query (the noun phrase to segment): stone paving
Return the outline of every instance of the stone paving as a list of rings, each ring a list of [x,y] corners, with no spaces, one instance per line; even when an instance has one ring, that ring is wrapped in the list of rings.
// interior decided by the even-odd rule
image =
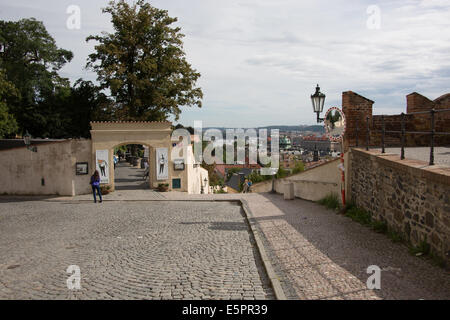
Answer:
[[[66,200],[59,198],[55,201],[29,199],[13,197],[1,197],[0,205],[0,299],[274,299],[273,293],[243,215],[241,207],[237,203],[227,202],[213,203],[207,202],[141,201],[107,201],[95,204],[90,201]],[[66,282],[70,275],[66,271],[69,265],[79,265],[81,272],[81,290],[68,290]]]
[[[410,159],[424,161],[429,163],[430,157],[430,147],[406,147],[405,150],[405,158]],[[434,161],[435,165],[446,167],[450,167],[450,147],[434,147]],[[389,154],[393,154],[400,155],[401,153],[401,148],[390,147],[385,148],[385,153]],[[369,149],[378,150],[381,154],[381,148],[371,148]]]
[[[279,277],[286,296],[290,299],[444,299],[450,299],[450,273],[420,258],[410,255],[406,246],[394,243],[386,236],[375,232],[345,217],[314,203],[298,199],[285,201],[281,195],[263,194],[251,194],[246,199],[253,215],[252,219],[258,228],[275,271]],[[366,283],[369,276],[367,269],[371,264],[381,267],[381,290],[368,290]]]
[[[70,252],[75,251],[74,257],[82,257],[88,270],[97,270],[87,275],[89,285],[81,292],[56,291],[54,297],[67,298],[155,298],[179,296],[180,291],[169,289],[163,283],[175,284],[187,280],[176,275],[192,272],[196,277],[187,277],[192,288],[200,282],[200,289],[212,284],[206,280],[215,277],[210,263],[203,262],[201,252],[211,252],[211,256],[235,259],[228,263],[213,257],[233,270],[245,270],[255,282],[260,278],[257,291],[251,291],[252,282],[228,272],[227,284],[239,289],[243,298],[275,298],[253,247],[251,260],[249,246],[255,245],[244,229],[241,213],[237,214],[237,201],[243,200],[251,210],[250,220],[257,230],[269,259],[288,299],[450,299],[450,273],[421,258],[410,255],[406,246],[394,243],[386,236],[375,232],[345,217],[314,203],[298,199],[286,201],[281,195],[266,194],[244,194],[190,195],[178,192],[159,193],[148,190],[124,191],[108,194],[103,204],[96,205],[105,207],[94,214],[82,213],[95,207],[90,196],[48,198],[40,202],[16,202],[27,199],[18,197],[6,197],[13,202],[6,207],[0,202],[0,256],[10,258],[0,263],[0,298],[4,298],[6,273],[20,271],[20,277],[10,277],[10,288],[23,288],[27,290],[35,284],[34,297],[48,297],[47,292],[55,292],[42,281],[34,282],[33,278],[27,277],[26,272],[38,272],[40,263],[54,264],[59,260],[54,257],[66,257],[58,266],[59,270],[69,263],[75,264]],[[368,290],[366,284],[368,278],[367,269],[371,264],[381,267],[381,290]],[[188,291],[181,285],[181,292],[188,292],[186,297],[213,298],[230,298],[230,294],[220,291],[215,294],[202,291],[199,297],[195,289]],[[64,271],[46,277],[41,277],[59,285],[68,278]],[[66,238],[58,236],[61,228],[73,228],[78,225],[82,227]],[[186,241],[167,236],[169,232],[187,233]],[[176,264],[179,259],[190,261],[190,272]],[[43,225],[49,214],[60,218],[49,226]],[[177,258],[165,261],[167,251],[161,248],[172,248],[169,252]],[[47,202],[59,204],[48,213]],[[43,207],[40,215],[32,214],[38,205]],[[143,297],[142,292],[147,288],[160,288],[149,291]],[[144,269],[148,261],[157,267]],[[19,213],[14,220],[9,211]],[[168,278],[161,277],[173,268]],[[185,228],[179,226],[182,215]],[[201,208],[198,214],[194,209],[198,204]],[[148,209],[160,204],[159,210]],[[177,207],[173,216],[166,215]],[[153,217],[146,223],[143,219],[148,216]],[[78,239],[80,246],[76,246],[73,239]],[[245,296],[246,289],[253,293]],[[142,232],[150,228],[147,236]],[[114,278],[121,279],[113,285]],[[149,254],[157,256],[153,261]],[[40,253],[33,252],[41,247]],[[74,207],[83,208],[76,211]]]

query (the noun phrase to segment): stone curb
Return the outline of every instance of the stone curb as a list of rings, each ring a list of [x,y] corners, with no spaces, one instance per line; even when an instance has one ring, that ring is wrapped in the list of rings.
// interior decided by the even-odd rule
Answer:
[[[286,296],[283,290],[280,282],[277,276],[267,255],[262,241],[259,235],[259,233],[255,226],[255,223],[250,218],[254,218],[253,214],[250,209],[246,200],[244,199],[240,199],[241,205],[245,213],[245,217],[249,225],[255,240],[258,251],[262,260],[268,276],[272,286],[277,300],[287,300]]]

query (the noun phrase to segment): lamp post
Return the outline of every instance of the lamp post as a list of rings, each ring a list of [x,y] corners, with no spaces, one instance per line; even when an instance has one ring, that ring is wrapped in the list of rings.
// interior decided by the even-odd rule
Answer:
[[[321,94],[319,85],[317,84],[316,88],[316,92],[312,95],[311,94],[311,98],[313,109],[314,112],[317,113],[317,123],[323,122],[324,120],[324,118],[320,118],[320,114],[323,110],[325,98],[326,97],[325,94],[322,93]]]
[[[31,135],[30,135],[27,130],[25,134],[23,137],[24,142],[28,150],[32,151],[33,152],[37,152],[37,147],[35,146],[31,147]]]
[[[204,183],[204,186],[202,182],[201,185],[201,194],[204,194],[205,193],[204,188],[205,186],[206,188],[207,184],[208,181],[206,177],[204,180],[205,185]]]

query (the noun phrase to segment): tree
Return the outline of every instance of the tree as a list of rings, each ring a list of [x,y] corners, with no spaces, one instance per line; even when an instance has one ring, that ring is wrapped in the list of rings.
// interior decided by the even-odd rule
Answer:
[[[95,46],[96,52],[89,56],[87,67],[97,72],[102,89],[110,89],[118,108],[117,115],[121,120],[148,120],[157,121],[166,120],[169,115],[174,115],[177,121],[181,112],[180,106],[189,106],[196,105],[200,108],[203,94],[200,88],[195,86],[200,74],[186,61],[182,39],[184,35],[180,33],[181,28],[172,26],[178,19],[169,17],[168,11],[155,8],[141,0],[132,5],[121,0],[111,2],[102,12],[111,14],[111,20],[115,32],[94,36],[88,36],[87,41],[96,40],[99,44]]]
[[[0,69],[0,138],[4,138],[9,136],[16,132],[18,128],[17,122],[14,117],[10,112],[8,105],[8,101],[11,101],[11,99],[16,99],[18,96],[18,92],[14,85],[6,80],[5,77],[4,71]]]
[[[55,102],[64,98],[70,91],[70,85],[68,79],[59,76],[57,72],[68,62],[70,62],[73,56],[72,52],[57,47],[55,41],[47,31],[43,23],[33,18],[29,19],[23,19],[16,22],[10,21],[0,21],[0,43],[3,44],[4,50],[0,57],[0,67],[5,70],[7,80],[12,83],[18,89],[19,97],[18,102],[9,106],[11,111],[17,120],[21,131],[29,130],[33,136],[51,136],[53,129],[58,128],[61,122],[61,110],[55,110]]]
[[[115,109],[112,100],[105,95],[98,86],[96,86],[90,81],[84,81],[80,78],[71,89],[70,95],[65,103],[67,111],[65,119],[67,120],[64,126],[66,137],[82,137],[86,138],[90,137],[90,121],[110,121],[115,119]]]

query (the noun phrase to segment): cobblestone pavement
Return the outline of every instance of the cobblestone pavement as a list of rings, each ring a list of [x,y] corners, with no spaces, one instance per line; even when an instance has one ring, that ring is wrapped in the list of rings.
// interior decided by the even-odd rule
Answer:
[[[192,202],[156,201],[142,202],[106,201],[101,204],[81,201],[67,201],[60,197],[58,201],[39,201],[13,198],[0,198],[0,299],[273,299],[274,297],[239,205],[231,202]],[[81,270],[81,290],[68,290],[66,282],[70,275],[66,271],[69,265],[78,265]]]
[[[450,299],[450,273],[418,257],[410,255],[406,246],[394,243],[386,236],[375,232],[345,217],[314,203],[298,199],[294,200],[284,200],[282,196],[269,194],[250,194],[246,199],[254,217],[250,220],[255,222],[275,271],[279,277],[286,296],[291,299]],[[371,264],[381,267],[381,290],[368,290],[366,283],[369,276],[367,269]]]
[[[424,161],[429,163],[430,157],[430,147],[406,147],[405,150],[405,158],[410,159]],[[450,147],[434,147],[434,161],[435,165],[443,166],[446,167],[450,167]],[[386,153],[401,155],[401,148],[389,147],[384,149]],[[372,148],[370,149],[379,150],[381,154],[381,148]]]
[[[149,189],[149,179],[144,180],[143,177],[145,170],[140,168],[140,166],[136,167],[132,167],[129,163],[124,161],[120,161],[116,166],[116,169],[114,170],[115,180],[115,187],[116,191],[129,190]]]

